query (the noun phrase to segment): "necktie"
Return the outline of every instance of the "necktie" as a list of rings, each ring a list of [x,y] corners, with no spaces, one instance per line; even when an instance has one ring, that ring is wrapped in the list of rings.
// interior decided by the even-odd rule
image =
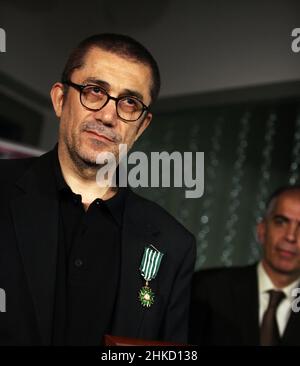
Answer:
[[[277,308],[280,303],[284,298],[285,294],[281,291],[270,290],[268,292],[270,297],[269,300],[269,304],[267,309],[264,314],[260,332],[260,342],[262,346],[274,346],[279,344],[280,338],[278,327],[276,319],[276,314]]]

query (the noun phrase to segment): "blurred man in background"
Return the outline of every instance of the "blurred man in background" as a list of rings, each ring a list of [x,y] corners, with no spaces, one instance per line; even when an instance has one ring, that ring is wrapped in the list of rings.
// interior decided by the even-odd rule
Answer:
[[[251,266],[221,269],[212,269],[200,271],[194,275],[192,298],[192,306],[190,328],[191,333],[190,342],[195,344],[210,345],[300,345],[300,309],[297,289],[300,285],[300,186],[288,186],[279,189],[273,193],[267,203],[265,215],[257,227],[257,236],[263,248],[263,256],[260,262]]]

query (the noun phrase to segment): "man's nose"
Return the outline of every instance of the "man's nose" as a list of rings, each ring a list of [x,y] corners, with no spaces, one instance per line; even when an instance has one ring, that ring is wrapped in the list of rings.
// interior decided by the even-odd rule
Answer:
[[[295,223],[290,223],[287,228],[286,233],[286,239],[290,242],[295,242],[297,241],[297,237],[299,234],[299,228],[297,224]]]
[[[104,124],[108,126],[113,127],[118,123],[118,117],[116,109],[116,105],[115,101],[111,99],[108,102],[103,108],[98,111],[95,111],[94,114],[95,118],[100,121]]]

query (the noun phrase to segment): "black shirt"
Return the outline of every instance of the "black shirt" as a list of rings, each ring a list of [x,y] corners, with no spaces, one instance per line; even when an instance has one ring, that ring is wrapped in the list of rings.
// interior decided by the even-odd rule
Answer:
[[[75,194],[66,183],[62,174],[58,158],[56,152],[54,162],[54,172],[56,179],[60,207],[59,224],[59,234],[57,260],[57,270],[55,294],[55,303],[53,317],[53,332],[52,341],[53,345],[100,345],[104,334],[110,333],[115,302],[119,279],[120,265],[120,248],[122,221],[126,195],[126,189],[119,189],[116,195],[105,201],[97,199],[92,202],[85,212],[81,199],[81,195]]]

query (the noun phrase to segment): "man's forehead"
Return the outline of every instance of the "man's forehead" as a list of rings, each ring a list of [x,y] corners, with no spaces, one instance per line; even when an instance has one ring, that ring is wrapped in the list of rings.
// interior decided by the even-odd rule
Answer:
[[[274,215],[283,215],[289,217],[293,217],[298,220],[300,220],[300,191],[298,190],[296,191],[291,191],[283,193],[278,197],[274,199],[272,213]]]
[[[127,57],[97,48],[91,48],[87,53],[84,59],[84,62],[81,68],[75,70],[74,73],[85,79],[91,78],[104,80],[113,87],[115,86],[126,89],[140,89],[138,91],[150,96],[150,88],[152,81],[150,67],[140,62],[131,59]]]

